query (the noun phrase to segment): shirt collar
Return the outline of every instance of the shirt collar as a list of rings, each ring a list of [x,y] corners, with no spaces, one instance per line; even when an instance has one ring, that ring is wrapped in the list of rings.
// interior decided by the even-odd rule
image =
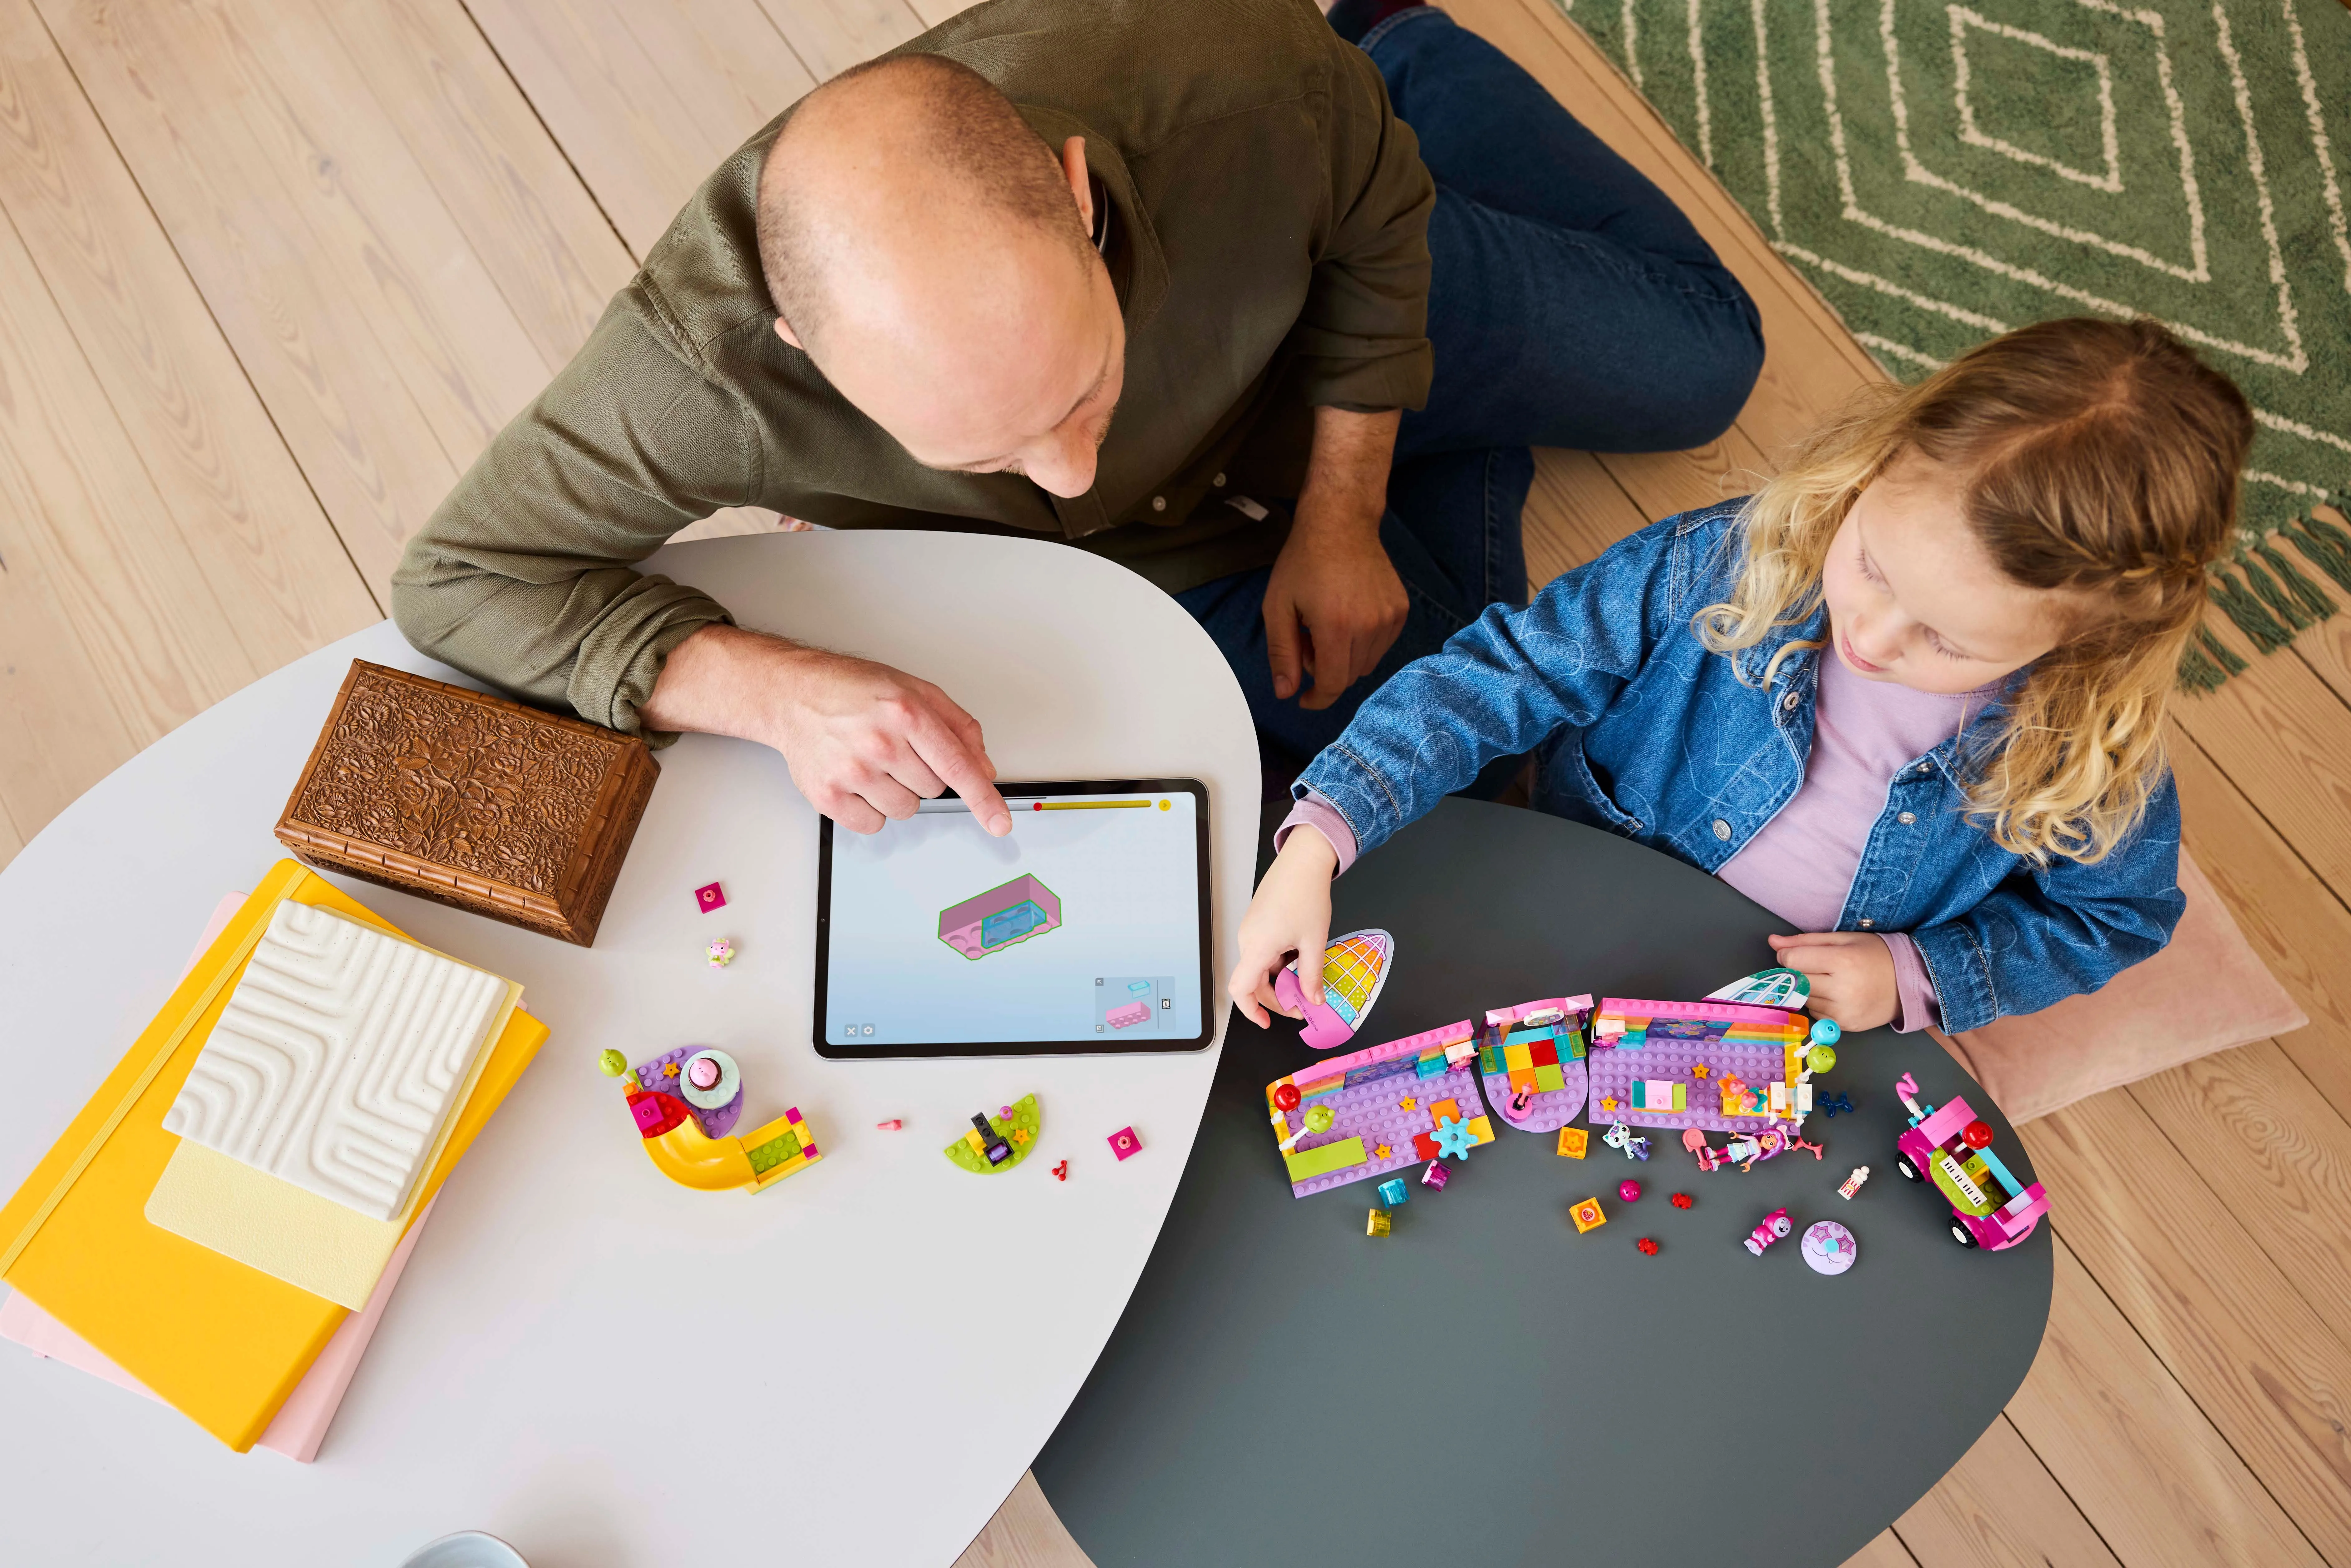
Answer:
[[[1165,257],[1123,159],[1112,141],[1061,110],[1026,103],[1015,106],[1056,155],[1069,136],[1083,137],[1087,164],[1098,202],[1107,197],[1107,210],[1098,217],[1095,240],[1108,267],[1130,335],[1147,326],[1164,301],[1168,285]]]

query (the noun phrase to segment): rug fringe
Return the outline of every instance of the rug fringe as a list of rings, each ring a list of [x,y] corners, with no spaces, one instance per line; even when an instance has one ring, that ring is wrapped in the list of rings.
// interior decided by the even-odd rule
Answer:
[[[2226,568],[2215,567],[2209,591],[2210,600],[2225,612],[2261,653],[2273,653],[2289,645],[2295,632],[2273,616],[2246,585],[2230,575]]]
[[[2279,531],[2286,535],[2304,558],[2315,565],[2346,592],[2351,592],[2351,535],[2313,514],[2282,525]]]

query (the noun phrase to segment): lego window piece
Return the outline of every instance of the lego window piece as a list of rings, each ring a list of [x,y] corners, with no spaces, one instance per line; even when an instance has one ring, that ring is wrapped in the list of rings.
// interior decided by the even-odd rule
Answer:
[[[1363,1025],[1379,996],[1393,963],[1395,939],[1384,930],[1368,929],[1347,934],[1330,943],[1323,953],[1322,1002],[1306,1001],[1294,961],[1276,975],[1276,998],[1284,1007],[1305,1015],[1301,1041],[1313,1051],[1330,1051],[1346,1043]]]
[[[1008,1107],[1008,1114],[991,1117],[983,1113],[974,1114],[972,1128],[942,1151],[950,1161],[965,1170],[982,1175],[1000,1174],[1018,1166],[1035,1149],[1041,1128],[1041,1110],[1033,1092]]]

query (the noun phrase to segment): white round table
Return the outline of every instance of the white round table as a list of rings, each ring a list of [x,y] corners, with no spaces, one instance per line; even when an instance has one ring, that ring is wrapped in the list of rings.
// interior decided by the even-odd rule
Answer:
[[[822,1061],[810,1047],[816,818],[770,750],[696,736],[672,747],[591,951],[347,879],[343,887],[422,941],[518,980],[552,1038],[446,1186],[316,1463],[231,1453],[171,1410],[0,1343],[0,1556],[14,1563],[389,1565],[447,1531],[485,1529],[562,1568],[773,1561],[945,1568],[983,1527],[1061,1416],[1126,1303],[1186,1164],[1218,1053],[860,1063]],[[1259,779],[1246,703],[1217,651],[1176,603],[1125,570],[1059,545],[950,534],[814,532],[672,546],[647,565],[716,594],[745,623],[883,660],[936,681],[978,717],[1005,779],[1199,777],[1210,793],[1216,975],[1227,973],[1254,862]],[[0,1193],[14,1189],[162,1002],[220,895],[253,887],[282,852],[270,832],[352,657],[462,680],[409,649],[388,622],[301,659],[182,727],[89,791],[0,872],[0,1061],[11,1071],[0,1135]],[[616,1046],[633,1060],[689,1040],[722,1046],[743,1062],[755,1121],[797,1103],[815,1128],[822,1162],[763,1194],[701,1194],[670,1185],[651,1166],[597,1054]],[[941,1156],[972,1115],[1037,1092],[1044,1112],[1040,1149],[1005,1176],[967,1176]],[[739,947],[731,968],[708,969],[702,946],[725,934]],[[692,890],[716,878],[729,904],[704,916]],[[1132,1124],[1142,1152],[1120,1163],[1105,1138]]]

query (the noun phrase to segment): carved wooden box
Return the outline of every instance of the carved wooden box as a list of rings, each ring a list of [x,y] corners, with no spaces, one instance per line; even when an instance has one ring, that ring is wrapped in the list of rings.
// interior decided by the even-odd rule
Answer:
[[[659,769],[647,746],[633,737],[364,661],[354,661],[276,832],[301,861],[590,946]]]

